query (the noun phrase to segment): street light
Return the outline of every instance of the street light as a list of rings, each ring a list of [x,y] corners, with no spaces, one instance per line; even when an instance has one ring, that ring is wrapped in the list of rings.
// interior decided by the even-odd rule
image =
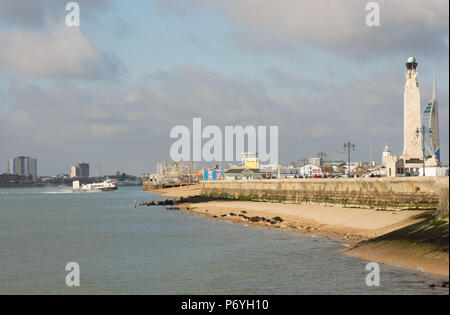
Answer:
[[[416,129],[416,135],[418,138],[421,134],[422,136],[422,144],[423,162],[423,176],[425,176],[425,154],[426,156],[425,147],[425,135],[428,134],[432,134],[432,129],[430,128],[425,127],[425,125],[422,125],[422,127]]]
[[[350,158],[351,150],[355,151],[356,146],[350,142],[348,142],[344,144],[344,150],[345,148],[348,152],[348,174],[350,177],[351,173],[350,162]]]

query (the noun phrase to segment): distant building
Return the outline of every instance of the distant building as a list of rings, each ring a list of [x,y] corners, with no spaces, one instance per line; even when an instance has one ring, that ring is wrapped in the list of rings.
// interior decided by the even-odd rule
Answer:
[[[311,163],[295,166],[285,166],[276,164],[268,165],[262,165],[260,171],[270,174],[270,178],[291,178],[306,177],[306,176],[310,177],[315,175],[319,176],[323,176],[322,166],[318,166]],[[327,168],[331,168],[330,166]]]
[[[301,177],[319,175],[317,176],[322,175],[322,169],[321,167],[311,163],[307,164],[295,167],[280,167],[280,178],[290,178]],[[273,174],[274,176],[278,177],[278,175],[274,173]]]
[[[37,159],[33,158],[29,158],[28,165],[28,175],[31,175],[34,182],[35,181],[36,183],[37,179]]]
[[[76,165],[72,165],[71,167],[70,178],[75,178],[79,176],[79,167]]]
[[[299,168],[301,177],[302,176],[307,176],[322,175],[322,168],[316,164],[314,164],[310,163],[302,166]]]
[[[313,164],[317,166],[321,166],[322,165],[322,161],[321,157],[311,157],[313,158],[309,158],[308,161],[309,164]]]
[[[423,173],[423,169],[422,167],[419,171],[419,176],[445,176],[449,176],[449,168],[447,167],[426,167],[425,170],[425,175]]]
[[[29,176],[31,177],[33,181],[37,181],[37,159],[24,156],[20,156],[18,157],[12,158],[8,160],[8,173],[11,174],[25,176]]]
[[[250,153],[246,152],[248,153],[243,153],[243,155],[242,166],[252,169],[259,169],[260,167],[260,161],[257,153]]]
[[[83,163],[76,165],[72,165],[71,168],[70,176],[71,178],[82,177],[89,177],[89,164],[87,163]]]
[[[233,168],[223,171],[223,175],[225,180],[245,180],[264,179],[268,178],[270,174],[267,172],[262,171],[258,169],[241,167],[236,167],[238,168]]]
[[[89,177],[89,164],[85,163],[82,163],[78,165],[80,170],[80,175],[78,176],[83,177]]]
[[[217,165],[212,168],[205,168],[196,174],[194,174],[194,177],[197,177],[197,179],[208,180],[219,180],[223,179],[224,171],[220,169],[219,170]],[[196,175],[200,174],[200,177],[196,176]]]

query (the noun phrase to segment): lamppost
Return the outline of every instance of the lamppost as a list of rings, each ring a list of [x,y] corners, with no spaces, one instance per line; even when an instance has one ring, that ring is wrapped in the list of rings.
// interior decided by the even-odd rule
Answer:
[[[348,173],[349,177],[351,175],[350,160],[351,150],[355,151],[356,146],[350,142],[348,142],[344,144],[344,150],[345,148],[348,152]]]
[[[427,134],[431,134],[433,129],[425,127],[425,125],[422,125],[422,127],[416,129],[416,135],[418,138],[421,134],[422,138],[422,142],[423,164],[423,176],[425,176],[425,160],[426,156],[425,147],[425,135]]]

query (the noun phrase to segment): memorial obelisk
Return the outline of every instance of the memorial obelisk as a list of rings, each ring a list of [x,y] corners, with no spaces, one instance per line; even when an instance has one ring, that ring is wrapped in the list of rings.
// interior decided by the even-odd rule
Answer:
[[[404,147],[402,156],[405,160],[413,158],[422,158],[423,154],[422,149],[422,136],[417,134],[417,130],[421,128],[421,109],[419,85],[417,80],[418,74],[416,71],[417,63],[414,57],[409,57],[405,67],[407,67],[406,80],[404,95]]]

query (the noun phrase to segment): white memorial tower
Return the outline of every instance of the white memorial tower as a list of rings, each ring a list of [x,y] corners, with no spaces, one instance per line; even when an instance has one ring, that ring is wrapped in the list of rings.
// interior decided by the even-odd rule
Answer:
[[[416,70],[417,66],[417,63],[414,57],[409,57],[405,67],[407,67],[406,80],[404,95],[404,147],[402,156],[405,160],[413,158],[421,158],[423,154],[422,145],[422,137],[415,132],[421,128],[421,106],[419,86],[417,80],[418,74]]]
[[[391,155],[388,147],[385,148],[382,158],[382,164],[386,171],[386,176],[411,176],[418,175],[424,164],[427,167],[435,167],[440,166],[435,154],[427,157],[424,149],[422,130],[421,106],[419,86],[417,79],[418,75],[417,70],[417,63],[415,57],[409,57],[406,64],[407,71],[406,74],[406,80],[404,94],[404,140],[403,151],[401,155]]]

